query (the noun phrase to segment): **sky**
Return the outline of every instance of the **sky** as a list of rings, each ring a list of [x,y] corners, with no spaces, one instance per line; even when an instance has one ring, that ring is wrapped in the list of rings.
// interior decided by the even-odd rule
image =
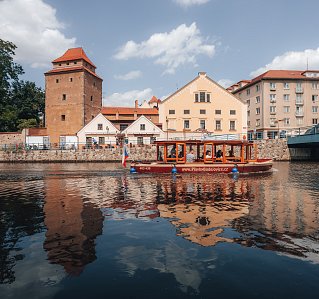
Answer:
[[[96,73],[103,78],[103,102],[105,106],[132,106],[137,98],[140,103],[144,100],[148,100],[154,95],[162,100],[195,78],[200,71],[206,72],[209,77],[225,87],[244,79],[250,79],[269,69],[290,69],[305,70],[308,64],[308,69],[319,69],[319,20],[318,16],[319,0],[159,0],[103,0],[0,0],[0,39],[11,41],[17,45],[15,60],[22,65],[25,71],[23,79],[33,81],[44,88],[44,73],[52,68],[51,61],[60,56],[69,48],[81,46],[97,67]]]

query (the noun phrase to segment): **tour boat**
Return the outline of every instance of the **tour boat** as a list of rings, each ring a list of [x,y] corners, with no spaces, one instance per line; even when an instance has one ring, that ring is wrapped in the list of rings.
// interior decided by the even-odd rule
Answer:
[[[135,161],[131,163],[131,172],[144,173],[221,173],[229,173],[233,172],[246,173],[252,173],[268,171],[272,168],[272,159],[258,159],[257,144],[244,140],[228,140],[224,141],[220,140],[209,141],[191,140],[186,141],[156,141],[157,151],[157,162],[151,162]]]

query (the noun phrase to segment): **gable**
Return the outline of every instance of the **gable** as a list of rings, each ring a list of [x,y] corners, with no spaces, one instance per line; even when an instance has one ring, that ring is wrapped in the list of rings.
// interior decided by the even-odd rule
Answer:
[[[142,115],[122,132],[124,133],[128,133],[141,132],[140,127],[141,123],[145,125],[145,130],[141,131],[147,133],[156,133],[160,134],[164,132],[151,121],[143,115]]]
[[[93,119],[76,134],[79,134],[85,132],[97,132],[103,134],[103,133],[108,134],[114,134],[118,133],[118,129],[102,114],[100,113]],[[98,124],[102,124],[102,130],[98,130]]]
[[[210,101],[211,103],[217,100],[225,100],[236,103],[244,104],[244,102],[239,99],[216,82],[207,76],[206,73],[200,73],[197,77],[184,86],[162,101],[161,106],[166,103],[171,102],[175,100],[183,98],[183,100],[190,100],[195,103],[195,93],[204,92],[210,93]]]

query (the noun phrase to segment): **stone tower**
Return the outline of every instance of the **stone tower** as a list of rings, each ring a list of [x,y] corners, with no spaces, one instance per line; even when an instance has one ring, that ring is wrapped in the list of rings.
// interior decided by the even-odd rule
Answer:
[[[46,92],[45,105],[45,121],[48,135],[51,143],[67,142],[68,139],[74,140],[74,137],[77,132],[100,112],[102,105],[102,80],[95,72],[96,67],[87,56],[82,48],[70,48],[63,55],[52,62],[53,68],[49,71],[45,73],[45,88]]]

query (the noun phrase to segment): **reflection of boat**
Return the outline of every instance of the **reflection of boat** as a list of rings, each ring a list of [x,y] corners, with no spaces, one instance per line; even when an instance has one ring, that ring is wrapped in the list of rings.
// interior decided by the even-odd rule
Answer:
[[[213,141],[208,141],[190,140],[188,141],[160,141],[156,142],[157,150],[157,161],[152,163],[148,162],[134,162],[130,165],[139,173],[171,173],[174,166],[177,173],[193,173],[197,172],[218,173],[230,173],[236,164],[237,170],[241,173],[251,173],[269,171],[272,167],[272,159],[258,159],[257,154],[257,146],[253,143],[245,140]]]

